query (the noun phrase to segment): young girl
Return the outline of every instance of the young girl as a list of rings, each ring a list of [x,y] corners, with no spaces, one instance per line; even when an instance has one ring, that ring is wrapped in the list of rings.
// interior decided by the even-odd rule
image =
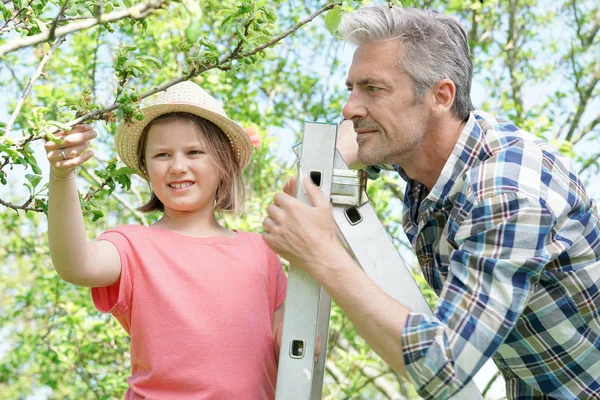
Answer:
[[[228,117],[215,99],[192,82],[183,82],[158,95],[155,103],[143,109],[144,120],[118,126],[115,138],[117,152],[123,162],[147,180],[152,187],[152,199],[140,209],[147,212],[160,209],[163,217],[152,226],[124,226],[105,232],[95,241],[87,241],[73,170],[94,155],[87,147],[96,134],[88,125],[80,125],[62,134],[63,144],[47,142],[46,149],[51,166],[48,234],[53,265],[61,278],[76,285],[91,287],[94,304],[101,312],[111,312],[130,336],[132,372],[126,399],[273,399],[276,381],[278,344],[274,337],[283,320],[283,303],[288,282],[278,259],[258,234],[227,230],[215,219],[215,210],[234,211],[239,205],[243,188],[241,171],[250,161],[253,146],[245,131]]]

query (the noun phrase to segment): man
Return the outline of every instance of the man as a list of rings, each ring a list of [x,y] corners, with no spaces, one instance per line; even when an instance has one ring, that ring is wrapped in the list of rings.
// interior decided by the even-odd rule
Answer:
[[[340,28],[342,36],[358,45],[348,75],[349,100],[343,110],[344,117],[353,122],[358,146],[358,161],[365,165],[392,164],[407,183],[402,223],[427,280],[439,296],[433,318],[413,312],[383,293],[357,266],[349,254],[339,245],[329,203],[309,180],[302,181],[313,205],[307,206],[286,193],[277,193],[264,222],[266,242],[278,253],[319,281],[354,323],[358,332],[389,365],[413,382],[422,398],[447,398],[464,386],[491,356],[506,380],[508,399],[600,399],[600,219],[594,201],[588,197],[569,160],[535,136],[482,112],[474,112],[470,99],[471,65],[466,33],[455,19],[429,11],[373,6],[346,15]],[[347,163],[355,163],[347,153]]]

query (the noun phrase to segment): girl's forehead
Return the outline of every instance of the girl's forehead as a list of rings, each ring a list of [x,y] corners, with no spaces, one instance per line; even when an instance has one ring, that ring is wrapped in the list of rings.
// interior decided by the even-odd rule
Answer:
[[[198,143],[202,144],[206,142],[206,136],[202,129],[196,125],[193,121],[185,118],[169,118],[169,119],[157,121],[149,128],[147,141],[149,146],[158,145],[180,144],[185,143]]]

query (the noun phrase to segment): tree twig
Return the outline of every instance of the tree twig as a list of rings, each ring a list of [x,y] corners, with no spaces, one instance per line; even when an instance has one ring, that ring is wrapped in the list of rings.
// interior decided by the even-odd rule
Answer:
[[[27,5],[18,10],[12,17],[11,19],[6,21],[0,29],[0,35],[6,32],[15,28],[19,23],[23,22],[23,20],[17,21],[17,20],[20,16],[21,13],[29,8],[33,2],[33,0],[30,0]],[[9,26],[8,25],[12,22],[14,23],[13,28],[9,28]]]
[[[71,23],[55,29],[54,34],[57,38],[65,35],[90,28],[97,25],[112,22],[126,18],[140,19],[148,15],[163,5],[166,0],[150,0],[126,9],[112,12],[108,14],[104,14],[99,18],[93,17]],[[50,31],[46,31],[38,34],[13,40],[1,46],[0,47],[0,58],[6,54],[19,49],[39,44],[50,39]]]
[[[5,129],[4,136],[9,137],[12,130],[14,124],[18,116],[25,101],[29,95],[34,84],[41,75],[46,64],[55,51],[66,39],[65,37],[60,37],[53,43],[50,49],[43,58],[38,66],[36,70],[30,79],[29,82],[18,101],[9,121],[7,123]]]
[[[229,54],[225,56],[216,64],[207,66],[191,71],[187,74],[173,79],[159,86],[152,88],[139,96],[140,100],[144,99],[152,95],[165,90],[178,83],[188,80],[209,70],[222,67],[235,59],[243,58],[255,54],[264,49],[282,40],[304,25],[312,21],[316,16],[342,3],[336,2],[332,2],[323,7],[304,20],[296,24],[292,27],[270,41],[266,44],[257,47],[249,52],[243,53],[238,53],[232,58],[235,49]],[[108,112],[114,111],[119,107],[119,103],[116,102],[102,109],[92,111],[76,119],[65,124],[70,127],[88,121],[98,119]],[[42,138],[38,136],[32,135],[17,142],[17,147],[21,147],[24,143]],[[4,140],[0,136],[0,144]],[[54,130],[53,133],[59,130]]]
[[[23,91],[25,89],[19,78],[16,74],[14,70],[11,66],[6,60],[2,60],[8,69],[12,76],[15,82],[19,89],[19,90]]]
[[[58,13],[56,17],[53,21],[49,30],[48,39],[50,41],[54,40],[56,30],[59,20],[63,14],[66,7],[69,1],[70,0],[64,0]]]
[[[128,210],[136,217],[141,224],[148,226],[149,224],[144,215],[144,214],[139,211],[132,205],[123,198],[122,196],[115,192],[114,191],[111,195]],[[103,186],[103,181],[92,173],[91,173],[87,167],[81,166],[82,171],[86,174],[86,176],[98,184]]]
[[[258,53],[258,52],[267,48],[280,41],[294,32],[304,25],[310,22],[315,18],[322,13],[342,4],[343,3],[338,1],[329,3],[320,9],[304,20],[300,21],[282,34],[263,45],[258,47],[251,51],[246,53],[241,53],[241,57],[246,57]]]
[[[10,208],[18,212],[18,210],[31,211],[39,212],[43,212],[44,210],[40,208],[30,207],[28,206],[31,202],[29,199],[25,204],[21,205],[16,205],[6,201],[0,199],[0,205],[2,205],[8,208]]]
[[[381,376],[381,372],[370,366],[360,366],[361,373],[371,380],[370,382],[381,393],[389,399],[396,400],[402,400],[397,390],[384,376]],[[358,352],[345,337],[339,337],[336,344],[338,348],[350,354],[357,354]]]

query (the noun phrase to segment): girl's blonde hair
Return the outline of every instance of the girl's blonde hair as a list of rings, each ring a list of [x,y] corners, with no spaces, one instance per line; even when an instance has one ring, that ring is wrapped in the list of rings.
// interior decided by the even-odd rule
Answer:
[[[243,203],[244,197],[244,186],[242,168],[232,150],[232,145],[222,130],[212,122],[196,115],[182,112],[174,112],[161,115],[148,124],[144,129],[140,137],[137,148],[137,155],[145,175],[145,179],[149,182],[144,154],[146,149],[148,133],[152,125],[174,119],[184,119],[193,123],[200,131],[204,133],[207,153],[214,161],[221,174],[221,180],[216,192],[214,208],[217,211],[228,211],[237,212]],[[164,211],[164,206],[152,190],[150,201],[137,209],[143,212]]]

